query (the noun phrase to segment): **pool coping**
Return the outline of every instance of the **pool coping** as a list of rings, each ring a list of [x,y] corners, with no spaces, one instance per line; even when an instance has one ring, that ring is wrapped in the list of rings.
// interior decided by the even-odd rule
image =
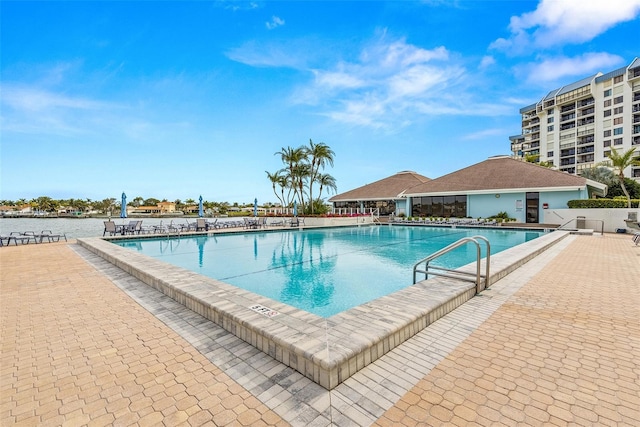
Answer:
[[[80,238],[78,243],[141,281],[208,319],[282,363],[294,369],[325,388],[330,390],[361,369],[388,352],[473,297],[477,292],[475,284],[443,277],[435,277],[327,318],[321,317],[265,297],[169,264],[113,244],[102,238]],[[568,235],[568,232],[557,230],[491,256],[490,283],[494,283]],[[474,273],[475,262],[458,269]],[[303,232],[295,229],[283,232]]]

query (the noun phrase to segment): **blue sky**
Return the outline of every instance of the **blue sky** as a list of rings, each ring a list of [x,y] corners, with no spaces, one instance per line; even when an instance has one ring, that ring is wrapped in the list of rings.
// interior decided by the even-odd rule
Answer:
[[[600,71],[605,72],[627,65],[640,53],[640,0],[547,0],[535,1],[429,0],[425,1],[214,1],[60,2],[4,1],[0,2],[1,30],[1,146],[0,199],[63,198],[118,199],[124,190],[130,198],[187,199],[244,203],[277,201],[264,171],[275,172],[283,166],[276,153],[282,148],[323,141],[335,151],[335,167],[324,170],[335,177],[340,193],[407,169],[435,178],[484,160],[491,155],[510,154],[509,136],[520,133],[519,109],[537,101],[550,90]]]

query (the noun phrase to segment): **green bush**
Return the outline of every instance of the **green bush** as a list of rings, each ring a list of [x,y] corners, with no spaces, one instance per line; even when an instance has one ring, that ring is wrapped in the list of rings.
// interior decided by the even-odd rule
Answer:
[[[567,202],[568,207],[572,209],[605,208],[627,208],[627,199],[606,199],[602,198],[600,199],[591,199],[575,200],[571,200]],[[638,208],[640,203],[640,199],[631,199],[631,208]]]

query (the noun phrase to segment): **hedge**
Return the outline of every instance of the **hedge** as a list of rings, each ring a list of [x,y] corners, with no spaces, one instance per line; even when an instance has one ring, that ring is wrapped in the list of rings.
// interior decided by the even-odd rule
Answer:
[[[628,208],[627,200],[623,199],[584,199],[582,200],[571,200],[567,203],[569,208],[575,208],[573,209],[582,208]],[[638,208],[640,204],[640,199],[631,199],[631,208]]]

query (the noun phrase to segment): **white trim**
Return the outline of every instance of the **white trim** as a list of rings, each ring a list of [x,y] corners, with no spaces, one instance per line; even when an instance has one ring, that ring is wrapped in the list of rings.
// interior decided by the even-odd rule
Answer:
[[[447,191],[439,192],[418,193],[406,194],[407,197],[441,196],[471,195],[492,194],[500,193],[501,194],[531,192],[550,192],[573,191],[585,190],[586,186],[566,186],[564,187],[547,187],[525,188],[511,188],[507,189],[501,188],[492,189],[474,190]]]

